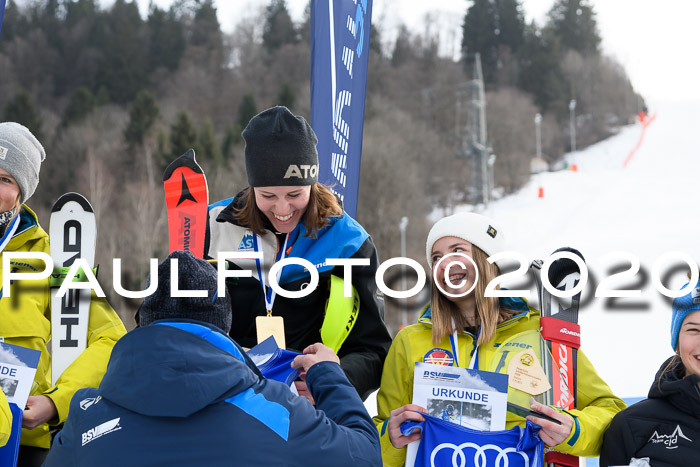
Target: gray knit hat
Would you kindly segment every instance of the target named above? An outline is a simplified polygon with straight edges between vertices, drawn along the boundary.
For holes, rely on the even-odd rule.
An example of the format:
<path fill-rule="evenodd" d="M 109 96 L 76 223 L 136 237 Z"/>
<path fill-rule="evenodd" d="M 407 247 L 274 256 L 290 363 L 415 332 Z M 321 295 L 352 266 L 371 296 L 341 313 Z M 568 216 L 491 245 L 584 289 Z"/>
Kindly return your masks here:
<path fill-rule="evenodd" d="M 191 319 L 206 322 L 218 327 L 227 333 L 230 331 L 232 320 L 231 302 L 229 296 L 223 297 L 217 293 L 217 270 L 213 265 L 202 259 L 198 259 L 188 251 L 173 251 L 158 267 L 158 287 L 153 294 L 145 298 L 138 312 L 140 326 L 144 326 L 161 319 Z M 173 259 L 177 260 L 178 278 L 178 290 L 182 291 L 191 290 L 207 290 L 207 297 L 171 297 L 171 263 Z M 147 282 L 147 288 L 150 284 L 150 276 Z"/>
<path fill-rule="evenodd" d="M 21 191 L 20 202 L 25 203 L 34 193 L 39 181 L 40 167 L 46 156 L 44 148 L 32 133 L 23 125 L 13 122 L 2 122 L 0 126 L 0 167 L 10 173 L 17 182 Z"/>
<path fill-rule="evenodd" d="M 303 117 L 292 114 L 289 109 L 283 106 L 276 106 L 262 112 L 251 119 L 242 133 L 245 143 L 245 163 L 249 185 L 255 187 L 278 186 L 301 186 L 312 185 L 318 181 L 318 155 L 316 147 L 318 140 L 312 128 Z"/>

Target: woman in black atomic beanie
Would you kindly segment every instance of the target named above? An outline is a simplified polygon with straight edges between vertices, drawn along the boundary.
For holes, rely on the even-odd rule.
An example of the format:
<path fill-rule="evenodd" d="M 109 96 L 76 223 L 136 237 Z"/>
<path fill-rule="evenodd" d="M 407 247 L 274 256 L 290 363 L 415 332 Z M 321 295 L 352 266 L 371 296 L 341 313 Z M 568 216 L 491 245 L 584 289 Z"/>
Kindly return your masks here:
<path fill-rule="evenodd" d="M 379 386 L 383 363 L 391 341 L 383 320 L 383 304 L 378 294 L 375 281 L 378 259 L 373 241 L 363 227 L 344 212 L 338 199 L 328 188 L 318 182 L 317 136 L 303 117 L 294 115 L 286 107 L 278 106 L 266 110 L 252 118 L 244 131 L 246 172 L 249 185 L 233 197 L 210 205 L 208 257 L 216 258 L 220 252 L 243 252 L 251 255 L 246 259 L 228 258 L 230 269 L 252 270 L 252 277 L 227 278 L 227 293 L 231 296 L 233 313 L 231 337 L 245 347 L 256 346 L 259 337 L 272 333 L 280 346 L 299 351 L 316 342 L 322 342 L 336 351 L 346 374 L 363 399 Z M 270 287 L 268 272 L 273 264 L 288 258 L 299 258 L 310 262 L 318 272 L 319 282 L 315 287 L 309 269 L 296 264 L 284 266 L 273 278 L 286 291 L 306 296 L 295 298 L 284 296 Z M 366 265 L 352 267 L 352 278 L 346 277 L 341 266 L 327 264 L 331 259 L 362 259 Z M 353 297 L 344 297 L 343 280 L 351 280 Z M 297 390 L 311 399 L 303 381 L 296 381 Z"/>

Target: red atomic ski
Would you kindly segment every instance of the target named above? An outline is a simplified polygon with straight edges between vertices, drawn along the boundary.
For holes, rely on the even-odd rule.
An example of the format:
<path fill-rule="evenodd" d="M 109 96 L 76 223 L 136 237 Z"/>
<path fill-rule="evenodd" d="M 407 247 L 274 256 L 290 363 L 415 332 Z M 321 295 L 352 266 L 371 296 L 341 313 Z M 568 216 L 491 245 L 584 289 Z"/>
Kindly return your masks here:
<path fill-rule="evenodd" d="M 201 167 L 196 163 L 194 149 L 189 149 L 186 153 L 179 157 L 166 168 L 163 179 L 168 217 L 169 235 L 169 253 L 178 250 L 189 251 L 198 258 L 204 258 L 205 236 L 208 212 L 208 190 L 206 178 Z"/>

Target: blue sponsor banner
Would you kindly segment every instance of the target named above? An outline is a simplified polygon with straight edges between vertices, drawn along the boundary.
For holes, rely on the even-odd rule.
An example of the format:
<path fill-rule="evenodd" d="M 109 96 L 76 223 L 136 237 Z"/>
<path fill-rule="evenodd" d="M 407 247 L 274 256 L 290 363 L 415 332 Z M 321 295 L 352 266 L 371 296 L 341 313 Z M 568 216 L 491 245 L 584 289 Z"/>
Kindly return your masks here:
<path fill-rule="evenodd" d="M 1 34 L 3 20 L 4 18 L 4 13 L 6 4 L 6 0 L 0 0 L 0 32 Z"/>
<path fill-rule="evenodd" d="M 342 199 L 346 213 L 355 217 L 357 209 L 362 142 L 372 4 L 370 0 L 311 0 L 311 124 L 318 137 L 319 169 L 319 181 L 329 186 Z"/>

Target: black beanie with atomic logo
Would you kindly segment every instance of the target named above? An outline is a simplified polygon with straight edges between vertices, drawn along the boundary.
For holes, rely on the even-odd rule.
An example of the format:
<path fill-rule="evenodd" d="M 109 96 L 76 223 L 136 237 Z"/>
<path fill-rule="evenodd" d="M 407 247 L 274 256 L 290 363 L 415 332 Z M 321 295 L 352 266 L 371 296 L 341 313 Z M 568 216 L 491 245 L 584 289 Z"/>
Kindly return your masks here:
<path fill-rule="evenodd" d="M 318 180 L 318 155 L 316 147 L 318 140 L 312 128 L 302 116 L 296 116 L 285 106 L 276 106 L 262 112 L 251 119 L 242 133 L 245 143 L 245 160 L 248 182 L 251 187 L 284 186 L 303 186 L 315 184 Z"/>

